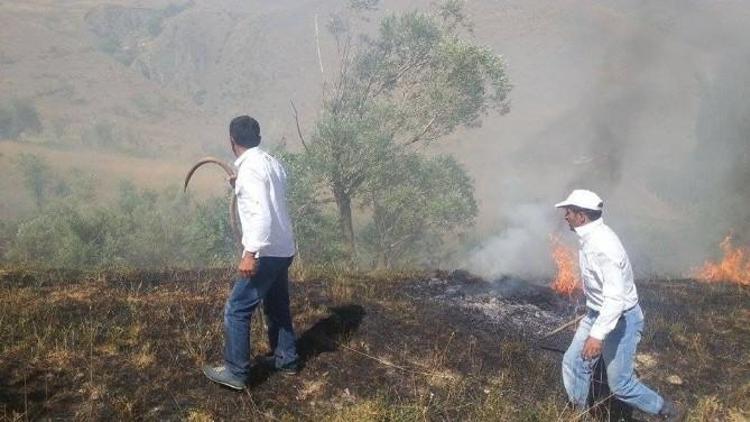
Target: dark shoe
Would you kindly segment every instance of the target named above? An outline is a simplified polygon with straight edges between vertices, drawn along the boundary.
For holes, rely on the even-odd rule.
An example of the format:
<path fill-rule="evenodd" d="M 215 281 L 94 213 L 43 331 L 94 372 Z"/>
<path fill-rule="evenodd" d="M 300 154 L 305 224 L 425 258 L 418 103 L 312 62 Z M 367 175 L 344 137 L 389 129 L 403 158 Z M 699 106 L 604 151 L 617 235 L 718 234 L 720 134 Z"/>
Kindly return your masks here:
<path fill-rule="evenodd" d="M 256 357 L 256 364 L 273 368 L 284 375 L 297 375 L 299 372 L 299 366 L 297 361 L 289 363 L 281 367 L 276 367 L 276 362 L 274 354 L 267 354 Z"/>
<path fill-rule="evenodd" d="M 269 366 L 274 367 L 275 365 L 275 357 L 273 353 L 268 353 L 270 354 L 260 355 L 255 357 L 255 364 L 263 366 Z"/>
<path fill-rule="evenodd" d="M 287 364 L 281 367 L 277 367 L 276 370 L 284 375 L 289 376 L 293 376 L 298 374 L 299 372 L 299 366 L 297 362 L 296 361 Z"/>
<path fill-rule="evenodd" d="M 684 408 L 669 400 L 665 400 L 661 410 L 660 409 L 659 415 L 662 419 L 668 422 L 677 422 L 685 420 L 685 412 Z"/>
<path fill-rule="evenodd" d="M 246 386 L 245 381 L 231 373 L 224 365 L 215 366 L 203 365 L 203 374 L 212 381 L 236 390 L 243 390 Z"/>

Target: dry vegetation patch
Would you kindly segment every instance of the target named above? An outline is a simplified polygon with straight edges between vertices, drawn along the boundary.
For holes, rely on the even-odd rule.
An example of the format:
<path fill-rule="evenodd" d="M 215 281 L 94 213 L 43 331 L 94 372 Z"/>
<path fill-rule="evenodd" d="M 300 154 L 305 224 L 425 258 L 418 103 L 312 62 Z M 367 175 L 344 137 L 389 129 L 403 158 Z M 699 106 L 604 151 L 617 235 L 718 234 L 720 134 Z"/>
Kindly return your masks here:
<path fill-rule="evenodd" d="M 336 420 L 572 420 L 577 416 L 566 407 L 559 375 L 560 354 L 538 348 L 533 339 L 509 326 L 481 322 L 482 315 L 434 301 L 430 289 L 419 289 L 433 275 L 414 273 L 369 275 L 325 272 L 309 273 L 293 284 L 293 309 L 303 370 L 297 377 L 284 377 L 261 365 L 254 368 L 248 392 L 234 393 L 207 382 L 200 373 L 200 364 L 220 359 L 222 343 L 221 315 L 231 276 L 231 270 L 185 272 L 84 274 L 75 272 L 38 273 L 5 269 L 0 277 L 0 419 L 185 419 L 198 421 L 234 418 Z M 690 407 L 693 420 L 744 420 L 750 410 L 750 294 L 735 286 L 697 284 L 691 281 L 645 280 L 639 286 L 648 322 L 638 362 L 641 374 L 654 387 Z M 252 327 L 256 355 L 268 352 L 262 322 L 256 318 Z M 607 407 L 599 413 L 605 419 L 612 415 Z M 560 342 L 569 341 L 570 331 Z"/>

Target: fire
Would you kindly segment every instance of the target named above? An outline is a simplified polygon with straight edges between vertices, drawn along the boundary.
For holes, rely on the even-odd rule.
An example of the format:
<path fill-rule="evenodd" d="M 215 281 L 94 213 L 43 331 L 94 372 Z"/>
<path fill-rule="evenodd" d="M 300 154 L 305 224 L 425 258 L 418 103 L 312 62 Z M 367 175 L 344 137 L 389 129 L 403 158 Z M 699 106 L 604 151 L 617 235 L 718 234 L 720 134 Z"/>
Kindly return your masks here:
<path fill-rule="evenodd" d="M 728 234 L 720 244 L 721 249 L 724 255 L 722 260 L 718 263 L 707 261 L 702 267 L 695 271 L 695 275 L 699 280 L 707 282 L 728 282 L 746 286 L 750 286 L 750 251 L 746 248 L 737 248 L 733 247 L 731 234 Z"/>
<path fill-rule="evenodd" d="M 552 246 L 552 254 L 556 269 L 556 274 L 550 286 L 554 290 L 560 294 L 564 294 L 571 296 L 577 291 L 581 289 L 581 282 L 577 268 L 575 252 L 570 248 L 563 244 L 558 236 L 552 235 L 550 238 Z"/>

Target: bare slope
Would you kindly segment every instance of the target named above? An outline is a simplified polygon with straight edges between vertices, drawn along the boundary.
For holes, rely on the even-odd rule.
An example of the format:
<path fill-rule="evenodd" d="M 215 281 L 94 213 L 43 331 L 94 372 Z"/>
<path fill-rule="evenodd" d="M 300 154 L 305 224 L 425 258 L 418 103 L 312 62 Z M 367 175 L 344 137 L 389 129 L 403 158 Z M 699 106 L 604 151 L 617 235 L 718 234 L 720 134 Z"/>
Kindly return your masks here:
<path fill-rule="evenodd" d="M 0 83 L 0 93 L 4 99 L 17 98 L 28 100 L 38 109 L 44 129 L 42 135 L 28 134 L 25 139 L 40 143 L 102 148 L 134 154 L 163 153 L 167 148 L 188 138 L 195 145 L 204 119 L 181 95 L 162 88 L 123 64 L 107 51 L 102 39 L 86 28 L 85 17 L 95 5 L 91 2 L 68 2 L 64 8 L 57 2 L 6 2 L 0 5 L 0 22 L 2 43 L 3 73 Z"/>

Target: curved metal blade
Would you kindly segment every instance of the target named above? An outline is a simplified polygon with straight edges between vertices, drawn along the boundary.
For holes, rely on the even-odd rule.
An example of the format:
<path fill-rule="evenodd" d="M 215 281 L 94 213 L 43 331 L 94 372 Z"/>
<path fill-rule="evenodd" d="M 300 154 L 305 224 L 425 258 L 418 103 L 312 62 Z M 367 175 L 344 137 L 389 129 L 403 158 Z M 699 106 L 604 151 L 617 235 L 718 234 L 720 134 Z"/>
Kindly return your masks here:
<path fill-rule="evenodd" d="M 186 191 L 189 183 L 196 170 L 205 164 L 211 163 L 220 166 L 226 173 L 230 177 L 235 177 L 236 173 L 232 167 L 226 163 L 214 157 L 205 157 L 197 162 L 188 172 L 185 178 L 184 185 L 184 191 Z M 239 246 L 241 246 L 241 231 L 237 217 L 237 197 L 232 193 L 232 199 L 229 205 L 229 215 L 231 228 L 236 241 Z"/>
<path fill-rule="evenodd" d="M 190 180 L 195 171 L 200 167 L 205 164 L 212 163 L 217 165 L 221 167 L 227 174 L 230 177 L 236 176 L 234 169 L 226 163 L 216 158 L 212 157 L 205 157 L 196 163 L 188 172 L 185 179 L 184 184 L 184 190 L 186 191 Z"/>

